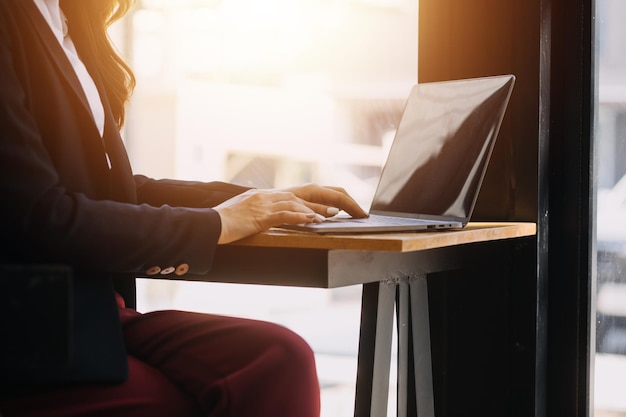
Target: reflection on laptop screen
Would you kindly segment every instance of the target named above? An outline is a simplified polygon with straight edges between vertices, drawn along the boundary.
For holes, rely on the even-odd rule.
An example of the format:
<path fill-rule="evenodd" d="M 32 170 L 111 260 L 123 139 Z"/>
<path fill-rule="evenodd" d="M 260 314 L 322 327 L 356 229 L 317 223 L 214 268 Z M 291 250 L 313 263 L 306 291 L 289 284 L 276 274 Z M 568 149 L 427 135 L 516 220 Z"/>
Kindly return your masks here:
<path fill-rule="evenodd" d="M 417 213 L 436 216 L 452 216 L 464 220 L 470 216 L 487 163 L 495 141 L 503 108 L 506 104 L 511 80 L 500 77 L 488 79 L 419 84 L 415 86 L 408 99 L 405 111 L 388 157 L 388 162 L 383 170 L 371 209 L 373 213 L 395 212 L 406 213 Z"/>

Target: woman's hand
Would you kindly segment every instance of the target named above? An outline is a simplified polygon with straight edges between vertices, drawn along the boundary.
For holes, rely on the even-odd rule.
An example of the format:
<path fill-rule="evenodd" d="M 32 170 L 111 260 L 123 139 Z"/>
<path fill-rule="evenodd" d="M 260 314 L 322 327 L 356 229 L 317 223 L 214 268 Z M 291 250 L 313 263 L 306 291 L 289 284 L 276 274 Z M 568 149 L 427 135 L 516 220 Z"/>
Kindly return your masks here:
<path fill-rule="evenodd" d="M 322 222 L 325 216 L 332 216 L 340 210 L 344 210 L 354 217 L 366 217 L 367 213 L 341 188 L 333 187 L 325 187 L 311 184 L 279 190 L 249 190 L 222 203 L 214 208 L 219 214 L 221 218 L 222 228 L 218 243 L 223 244 L 232 242 L 282 224 L 294 224 L 316 222 Z"/>
<path fill-rule="evenodd" d="M 301 199 L 307 207 L 324 216 L 331 216 L 337 214 L 338 210 L 344 210 L 353 217 L 358 218 L 367 217 L 368 214 L 354 201 L 343 188 L 337 187 L 321 186 L 314 184 L 307 184 L 284 189 L 282 190 L 290 192 Z"/>

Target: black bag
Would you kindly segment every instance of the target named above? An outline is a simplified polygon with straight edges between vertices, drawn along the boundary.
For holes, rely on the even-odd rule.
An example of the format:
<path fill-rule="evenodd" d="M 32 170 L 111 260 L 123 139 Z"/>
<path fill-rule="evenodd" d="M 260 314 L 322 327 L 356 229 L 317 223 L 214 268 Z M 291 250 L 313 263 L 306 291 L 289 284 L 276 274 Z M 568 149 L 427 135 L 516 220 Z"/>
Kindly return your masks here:
<path fill-rule="evenodd" d="M 0 387 L 6 389 L 63 383 L 120 382 L 127 378 L 127 363 L 112 282 L 105 278 L 76 280 L 70 267 L 51 265 L 0 265 L 0 332 L 2 336 L 0 344 Z"/>

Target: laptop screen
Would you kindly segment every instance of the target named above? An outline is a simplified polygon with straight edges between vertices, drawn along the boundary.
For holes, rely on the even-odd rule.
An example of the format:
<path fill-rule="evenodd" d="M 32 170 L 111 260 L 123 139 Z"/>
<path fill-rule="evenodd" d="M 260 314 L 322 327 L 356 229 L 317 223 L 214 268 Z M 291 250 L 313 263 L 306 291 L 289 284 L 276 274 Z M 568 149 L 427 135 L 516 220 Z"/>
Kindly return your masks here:
<path fill-rule="evenodd" d="M 437 218 L 443 216 L 462 221 L 469 221 L 509 97 L 514 79 L 513 75 L 465 80 L 418 84 L 411 91 L 384 168 L 371 207 L 372 213 L 402 215 L 410 217 Z"/>

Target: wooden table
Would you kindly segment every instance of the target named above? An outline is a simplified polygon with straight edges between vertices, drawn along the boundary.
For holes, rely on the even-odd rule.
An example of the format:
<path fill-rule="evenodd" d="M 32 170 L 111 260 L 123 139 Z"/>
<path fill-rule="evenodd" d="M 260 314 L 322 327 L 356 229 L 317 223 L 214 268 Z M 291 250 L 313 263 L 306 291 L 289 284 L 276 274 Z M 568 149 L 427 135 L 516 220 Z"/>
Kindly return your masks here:
<path fill-rule="evenodd" d="M 332 288 L 350 285 L 363 285 L 360 340 L 359 344 L 355 412 L 355 416 L 386 417 L 387 407 L 394 312 L 396 308 L 398 339 L 398 416 L 433 417 L 434 413 L 427 275 L 435 272 L 496 264 L 499 260 L 490 258 L 489 249 L 481 245 L 498 241 L 534 236 L 537 232 L 535 223 L 470 223 L 462 230 L 429 232 L 323 236 L 275 229 L 219 248 L 211 272 L 206 275 L 185 278 L 206 281 L 325 288 Z"/>

